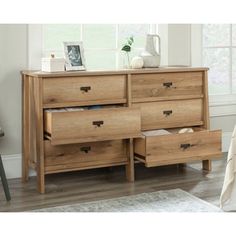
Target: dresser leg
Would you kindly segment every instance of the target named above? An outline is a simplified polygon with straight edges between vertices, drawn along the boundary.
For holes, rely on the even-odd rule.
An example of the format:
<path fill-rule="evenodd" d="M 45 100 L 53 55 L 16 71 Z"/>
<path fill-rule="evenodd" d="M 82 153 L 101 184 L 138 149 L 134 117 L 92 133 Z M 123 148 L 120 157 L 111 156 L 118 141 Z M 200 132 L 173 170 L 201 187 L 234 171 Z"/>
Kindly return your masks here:
<path fill-rule="evenodd" d="M 211 160 L 203 160 L 202 163 L 202 169 L 207 171 L 211 171 L 212 169 L 212 164 Z"/>
<path fill-rule="evenodd" d="M 134 182 L 135 178 L 134 167 L 134 160 L 133 143 L 133 139 L 129 139 L 128 142 L 129 142 L 128 145 L 128 158 L 129 156 L 128 164 L 126 166 L 126 179 L 130 182 Z"/>
<path fill-rule="evenodd" d="M 28 159 L 23 156 L 22 159 L 22 182 L 24 183 L 28 181 L 29 177 L 29 172 Z"/>
<path fill-rule="evenodd" d="M 23 109 L 22 118 L 22 123 L 23 121 L 22 128 L 22 153 L 23 151 L 22 158 L 22 181 L 23 183 L 28 181 L 29 175 L 28 177 L 29 170 L 29 166 L 30 146 L 30 95 L 29 80 L 25 77 L 27 76 L 23 76 L 22 79 L 22 111 Z"/>
<path fill-rule="evenodd" d="M 42 194 L 46 193 L 45 192 L 45 177 L 46 176 L 42 175 L 37 174 L 37 180 L 38 192 Z"/>

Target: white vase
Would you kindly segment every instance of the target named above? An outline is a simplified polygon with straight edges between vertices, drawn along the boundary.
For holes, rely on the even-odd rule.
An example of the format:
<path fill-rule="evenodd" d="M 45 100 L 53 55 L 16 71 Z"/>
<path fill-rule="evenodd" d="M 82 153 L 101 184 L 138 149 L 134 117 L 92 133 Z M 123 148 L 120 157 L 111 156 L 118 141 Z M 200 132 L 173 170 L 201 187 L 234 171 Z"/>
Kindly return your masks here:
<path fill-rule="evenodd" d="M 161 52 L 161 41 L 159 35 L 157 35 L 147 34 L 146 41 L 145 51 L 141 53 L 140 57 L 141 56 L 144 62 L 144 67 L 158 67 L 160 66 Z M 157 51 L 154 42 L 154 38 L 158 38 L 158 42 L 159 54 Z"/>

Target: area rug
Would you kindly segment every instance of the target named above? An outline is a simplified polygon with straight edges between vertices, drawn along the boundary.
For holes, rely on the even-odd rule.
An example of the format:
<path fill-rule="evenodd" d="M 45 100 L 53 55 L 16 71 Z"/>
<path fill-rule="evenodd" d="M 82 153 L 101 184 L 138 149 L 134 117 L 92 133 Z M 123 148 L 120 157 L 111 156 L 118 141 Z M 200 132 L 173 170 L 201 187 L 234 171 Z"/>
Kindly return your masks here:
<path fill-rule="evenodd" d="M 172 189 L 174 190 L 158 191 L 159 192 L 144 193 L 105 200 L 102 200 L 90 202 L 55 207 L 36 210 L 33 212 L 222 212 L 219 208 L 192 195 L 180 189 Z"/>

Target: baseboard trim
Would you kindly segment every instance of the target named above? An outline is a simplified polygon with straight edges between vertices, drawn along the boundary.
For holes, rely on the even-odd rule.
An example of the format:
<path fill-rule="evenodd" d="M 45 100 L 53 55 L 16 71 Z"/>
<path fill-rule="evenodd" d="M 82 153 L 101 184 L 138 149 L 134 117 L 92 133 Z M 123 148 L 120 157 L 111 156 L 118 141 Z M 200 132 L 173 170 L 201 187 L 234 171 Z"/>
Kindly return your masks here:
<path fill-rule="evenodd" d="M 21 178 L 21 171 L 22 155 L 20 154 L 15 154 L 11 155 L 2 155 L 3 164 L 5 169 L 6 175 L 8 179 Z M 232 132 L 223 132 L 222 137 L 222 151 L 224 152 L 228 152 L 229 147 L 232 134 Z M 32 169 L 30 172 L 30 176 L 35 176 L 35 173 Z"/>
<path fill-rule="evenodd" d="M 12 154 L 10 155 L 1 155 L 2 157 L 4 167 L 7 179 L 21 178 L 22 174 L 21 171 L 22 159 L 22 155 L 20 154 Z M 29 175 L 31 176 L 35 176 L 35 172 L 32 170 L 31 169 Z"/>

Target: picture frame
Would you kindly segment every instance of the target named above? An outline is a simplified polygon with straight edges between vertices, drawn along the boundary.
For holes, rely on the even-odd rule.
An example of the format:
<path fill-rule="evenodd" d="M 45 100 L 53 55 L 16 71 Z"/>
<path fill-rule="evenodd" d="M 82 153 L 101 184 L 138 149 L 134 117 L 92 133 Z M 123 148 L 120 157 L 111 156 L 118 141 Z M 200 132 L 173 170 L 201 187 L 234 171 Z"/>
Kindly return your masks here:
<path fill-rule="evenodd" d="M 64 46 L 64 50 L 66 63 L 65 68 L 67 71 L 76 70 L 86 70 L 84 53 L 83 42 L 81 41 L 77 41 L 79 42 L 63 42 Z"/>

